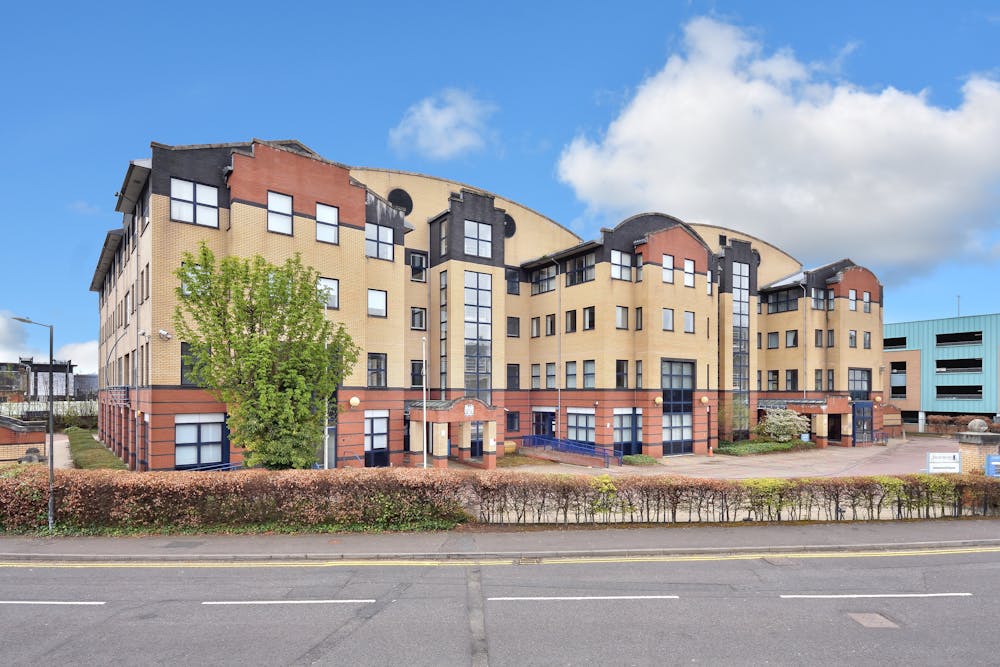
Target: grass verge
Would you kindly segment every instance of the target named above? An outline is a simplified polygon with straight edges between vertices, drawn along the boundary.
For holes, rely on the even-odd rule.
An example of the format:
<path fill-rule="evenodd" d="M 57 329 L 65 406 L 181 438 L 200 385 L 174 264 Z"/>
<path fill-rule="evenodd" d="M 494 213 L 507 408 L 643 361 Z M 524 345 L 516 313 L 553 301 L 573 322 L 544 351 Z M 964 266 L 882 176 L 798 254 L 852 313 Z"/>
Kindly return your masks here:
<path fill-rule="evenodd" d="M 807 442 L 799 440 L 794 440 L 787 442 L 749 441 L 720 445 L 716 452 L 720 454 L 736 456 L 742 456 L 806 450 L 815 449 L 817 445 L 813 442 Z"/>
<path fill-rule="evenodd" d="M 622 457 L 622 465 L 647 466 L 657 465 L 659 462 L 653 457 L 643 454 L 635 454 L 631 455 L 626 455 Z"/>
<path fill-rule="evenodd" d="M 70 451 L 75 467 L 81 469 L 126 469 L 125 464 L 101 443 L 93 438 L 93 431 L 70 426 L 65 432 L 69 439 Z"/>
<path fill-rule="evenodd" d="M 515 453 L 513 454 L 507 454 L 497 459 L 497 467 L 502 468 L 517 467 L 527 465 L 539 465 L 556 464 L 552 461 L 531 457 Z"/>

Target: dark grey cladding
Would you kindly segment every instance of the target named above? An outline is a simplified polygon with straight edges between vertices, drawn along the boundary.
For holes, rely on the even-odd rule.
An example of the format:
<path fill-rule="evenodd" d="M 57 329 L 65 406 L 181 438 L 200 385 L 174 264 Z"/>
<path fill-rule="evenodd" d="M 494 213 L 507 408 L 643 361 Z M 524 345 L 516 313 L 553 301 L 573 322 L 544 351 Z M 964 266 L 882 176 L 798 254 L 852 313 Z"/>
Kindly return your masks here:
<path fill-rule="evenodd" d="M 612 250 L 631 253 L 635 252 L 635 243 L 647 237 L 653 233 L 679 226 L 683 227 L 705 248 L 706 256 L 710 256 L 711 250 L 700 236 L 692 229 L 682 221 L 674 217 L 660 213 L 647 213 L 632 217 L 624 221 L 611 230 L 602 230 L 602 247 L 597 250 L 597 262 L 609 262 Z"/>
<path fill-rule="evenodd" d="M 393 245 L 403 245 L 405 232 L 405 217 L 403 212 L 395 206 L 367 190 L 366 195 L 366 223 L 376 224 L 382 226 L 393 228 Z"/>
<path fill-rule="evenodd" d="M 495 207 L 493 197 L 462 189 L 461 193 L 452 193 L 449 199 L 449 210 L 433 219 L 430 224 L 431 264 L 436 265 L 449 260 L 454 260 L 499 267 L 505 266 L 505 256 L 504 247 L 505 211 Z M 466 255 L 464 251 L 465 220 L 489 224 L 491 228 L 492 257 L 488 258 Z M 440 224 L 448 220 L 447 235 L 448 252 L 443 258 L 440 254 Z"/>
<path fill-rule="evenodd" d="M 757 271 L 760 261 L 759 253 L 753 249 L 749 242 L 738 240 L 729 240 L 728 245 L 722 248 L 718 257 L 719 281 L 719 291 L 723 293 L 732 293 L 732 266 L 734 262 L 745 263 L 749 265 L 750 281 L 750 295 L 756 295 L 758 287 L 757 280 Z"/>
<path fill-rule="evenodd" d="M 196 148 L 170 149 L 153 144 L 152 149 L 152 165 L 151 186 L 154 194 L 170 196 L 170 177 L 178 178 L 217 187 L 219 191 L 219 207 L 228 208 L 230 204 L 230 195 L 226 180 L 226 174 L 232 163 L 233 146 L 227 146 Z"/>

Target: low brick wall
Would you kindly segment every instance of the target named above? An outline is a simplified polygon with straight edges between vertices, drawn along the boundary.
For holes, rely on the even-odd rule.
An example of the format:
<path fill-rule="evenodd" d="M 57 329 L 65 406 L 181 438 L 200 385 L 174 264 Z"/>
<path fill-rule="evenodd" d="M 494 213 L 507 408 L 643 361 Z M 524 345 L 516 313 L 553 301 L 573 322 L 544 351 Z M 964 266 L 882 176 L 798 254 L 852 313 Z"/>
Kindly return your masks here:
<path fill-rule="evenodd" d="M 28 449 L 33 448 L 38 449 L 40 453 L 45 454 L 45 447 L 44 443 L 35 443 L 13 444 L 0 444 L 0 461 L 6 462 L 11 461 L 16 461 L 26 455 Z"/>

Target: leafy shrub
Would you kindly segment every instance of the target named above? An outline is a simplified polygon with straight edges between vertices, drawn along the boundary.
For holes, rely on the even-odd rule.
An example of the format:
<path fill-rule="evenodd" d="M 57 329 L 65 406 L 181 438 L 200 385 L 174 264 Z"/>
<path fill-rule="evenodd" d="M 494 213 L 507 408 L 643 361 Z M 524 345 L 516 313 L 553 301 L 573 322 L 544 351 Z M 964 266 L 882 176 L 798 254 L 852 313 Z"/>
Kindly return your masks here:
<path fill-rule="evenodd" d="M 635 454 L 631 455 L 626 455 L 622 457 L 622 464 L 625 465 L 646 466 L 657 465 L 658 461 L 653 457 L 643 454 Z"/>
<path fill-rule="evenodd" d="M 756 434 L 778 442 L 788 442 L 804 433 L 808 433 L 810 428 L 810 418 L 799 414 L 792 410 L 786 409 L 767 409 L 764 418 L 753 428 Z"/>

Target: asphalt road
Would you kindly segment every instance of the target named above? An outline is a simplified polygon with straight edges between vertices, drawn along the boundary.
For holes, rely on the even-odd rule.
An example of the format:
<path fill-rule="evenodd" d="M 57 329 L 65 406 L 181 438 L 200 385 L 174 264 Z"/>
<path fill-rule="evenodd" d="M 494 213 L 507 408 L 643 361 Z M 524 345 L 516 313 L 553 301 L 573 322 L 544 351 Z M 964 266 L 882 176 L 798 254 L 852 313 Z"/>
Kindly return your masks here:
<path fill-rule="evenodd" d="M 1000 548 L 982 547 L 965 551 L 946 549 L 917 555 L 889 552 L 868 555 L 803 553 L 772 557 L 717 555 L 510 562 L 364 563 L 47 563 L 34 561 L 0 567 L 0 663 L 4 664 L 435 665 L 539 665 L 786 664 L 833 665 L 996 664 L 1000 646 L 996 622 L 1000 591 Z"/>

